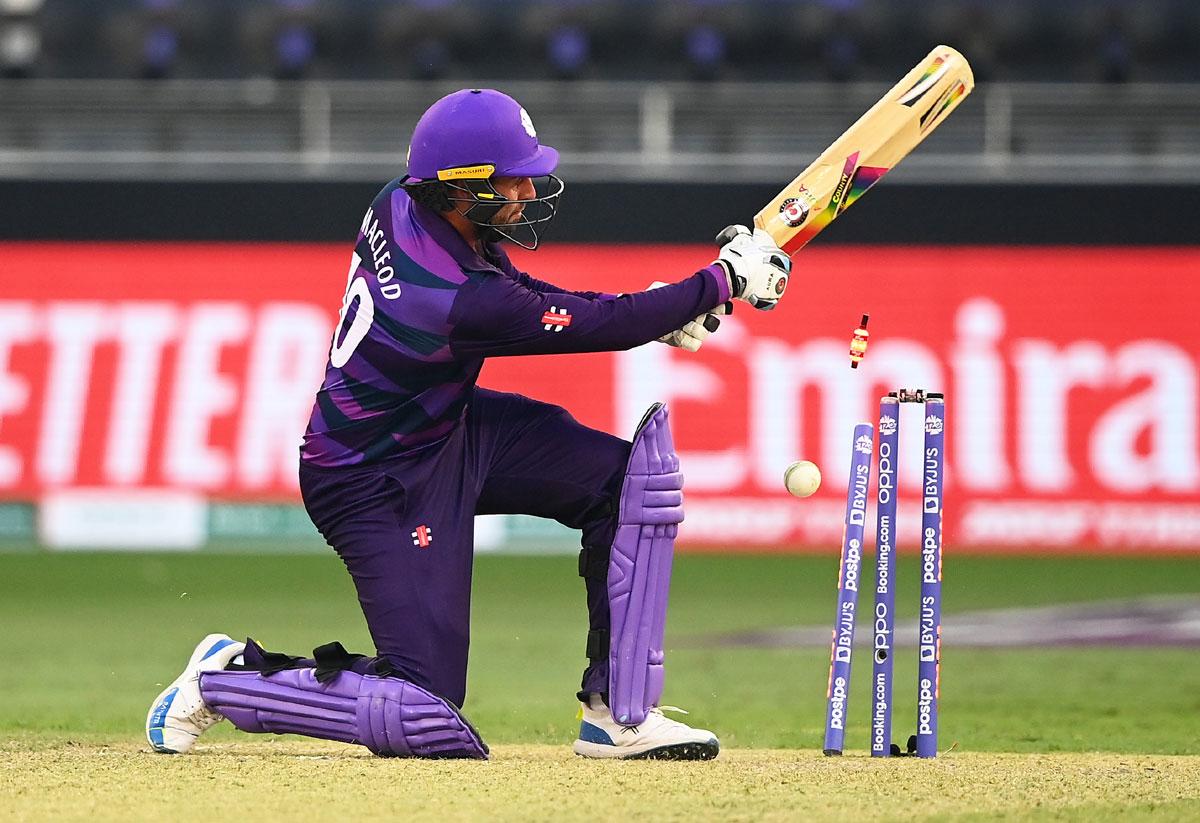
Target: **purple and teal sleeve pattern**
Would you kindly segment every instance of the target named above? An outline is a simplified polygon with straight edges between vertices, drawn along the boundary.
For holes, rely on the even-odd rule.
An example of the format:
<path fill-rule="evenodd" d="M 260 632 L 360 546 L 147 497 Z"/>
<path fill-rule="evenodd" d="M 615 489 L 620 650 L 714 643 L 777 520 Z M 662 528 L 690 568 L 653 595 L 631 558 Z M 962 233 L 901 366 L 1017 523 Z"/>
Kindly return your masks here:
<path fill-rule="evenodd" d="M 502 250 L 493 247 L 481 258 L 444 218 L 412 201 L 396 180 L 378 194 L 361 224 L 354 247 L 342 313 L 331 345 L 331 354 L 301 448 L 301 457 L 308 465 L 329 468 L 367 463 L 409 453 L 442 441 L 461 423 L 486 356 L 628 349 L 663 336 L 728 299 L 729 287 L 723 271 L 713 265 L 672 286 L 621 296 L 592 292 L 569 292 L 514 269 Z"/>

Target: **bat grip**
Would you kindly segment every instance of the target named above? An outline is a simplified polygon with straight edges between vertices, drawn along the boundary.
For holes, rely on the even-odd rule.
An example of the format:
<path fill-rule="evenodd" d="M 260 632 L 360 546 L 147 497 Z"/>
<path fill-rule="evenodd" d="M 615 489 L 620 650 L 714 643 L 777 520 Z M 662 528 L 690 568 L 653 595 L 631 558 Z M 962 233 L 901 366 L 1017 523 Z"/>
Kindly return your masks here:
<path fill-rule="evenodd" d="M 722 230 L 716 237 L 715 241 L 717 245 L 722 247 L 733 240 L 738 235 L 737 226 L 731 225 Z"/>

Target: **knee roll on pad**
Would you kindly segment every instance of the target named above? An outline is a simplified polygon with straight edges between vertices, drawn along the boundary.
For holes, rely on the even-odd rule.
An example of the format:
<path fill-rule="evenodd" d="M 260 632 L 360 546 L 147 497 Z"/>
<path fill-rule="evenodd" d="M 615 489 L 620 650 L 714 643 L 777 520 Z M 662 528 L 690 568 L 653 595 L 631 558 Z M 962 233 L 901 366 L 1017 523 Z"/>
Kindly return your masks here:
<path fill-rule="evenodd" d="M 668 424 L 668 409 L 657 403 L 646 413 L 635 435 L 621 494 L 617 528 L 610 555 L 607 580 L 611 621 L 609 656 L 609 707 L 616 722 L 627 726 L 644 722 L 647 710 L 660 701 L 664 679 L 664 630 L 674 545 L 678 524 L 683 521 L 683 481 Z"/>
<path fill-rule="evenodd" d="M 267 676 L 251 671 L 220 671 L 201 674 L 201 693 L 207 705 L 230 720 L 237 728 L 249 732 L 293 733 L 318 738 L 361 744 L 377 755 L 406 757 L 487 759 L 488 748 L 476 731 L 452 704 L 423 688 L 400 678 L 371 676 L 344 670 L 328 683 L 319 683 L 312 668 L 289 669 Z"/>

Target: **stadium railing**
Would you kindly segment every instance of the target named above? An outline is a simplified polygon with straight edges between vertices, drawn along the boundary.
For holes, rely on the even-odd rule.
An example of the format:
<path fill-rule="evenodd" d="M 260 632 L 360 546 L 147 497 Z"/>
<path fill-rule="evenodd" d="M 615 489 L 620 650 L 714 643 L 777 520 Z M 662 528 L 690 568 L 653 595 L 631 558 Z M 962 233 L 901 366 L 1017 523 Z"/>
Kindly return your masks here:
<path fill-rule="evenodd" d="M 0 176 L 9 178 L 374 179 L 403 165 L 409 134 L 422 109 L 463 82 L 372 81 L 180 80 L 159 81 L 26 79 L 0 82 Z M 521 81 L 501 84 L 529 109 L 543 140 L 563 150 L 563 172 L 576 180 L 728 180 L 732 182 L 776 182 L 815 156 L 876 100 L 884 87 L 877 83 L 669 83 Z M 1051 84 L 995 83 L 980 86 L 955 116 L 953 127 L 940 130 L 894 174 L 910 182 L 1200 182 L 1200 84 Z"/>

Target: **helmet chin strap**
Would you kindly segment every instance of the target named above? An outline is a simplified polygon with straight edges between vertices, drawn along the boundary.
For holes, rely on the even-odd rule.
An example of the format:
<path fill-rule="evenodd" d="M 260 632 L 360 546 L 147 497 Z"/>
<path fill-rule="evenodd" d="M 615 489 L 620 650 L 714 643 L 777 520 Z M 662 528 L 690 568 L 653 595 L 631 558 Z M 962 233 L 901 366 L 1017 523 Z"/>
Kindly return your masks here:
<path fill-rule="evenodd" d="M 487 243 L 491 243 L 498 242 L 502 239 L 509 239 L 499 228 L 493 225 L 477 225 L 477 235 L 480 241 Z"/>

